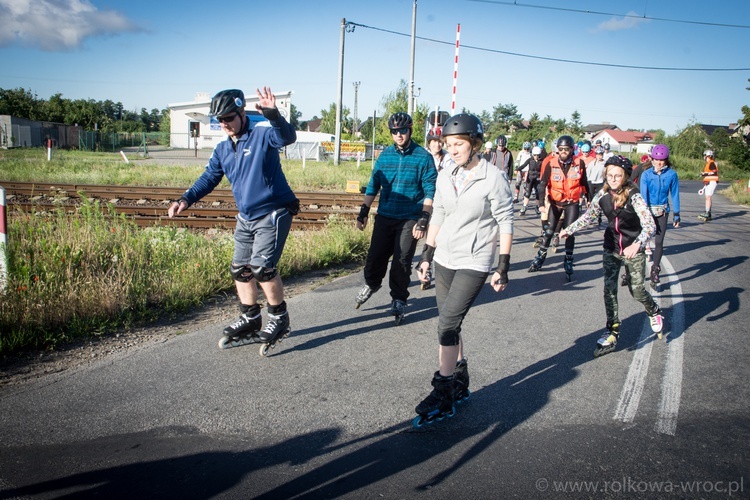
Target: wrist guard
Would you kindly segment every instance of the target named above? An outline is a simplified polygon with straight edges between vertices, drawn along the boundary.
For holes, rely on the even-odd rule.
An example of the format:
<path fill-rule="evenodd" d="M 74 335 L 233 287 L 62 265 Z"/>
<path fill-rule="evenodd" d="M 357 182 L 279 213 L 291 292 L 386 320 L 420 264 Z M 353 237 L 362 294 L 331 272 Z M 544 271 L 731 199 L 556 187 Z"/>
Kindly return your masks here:
<path fill-rule="evenodd" d="M 676 212 L 673 215 L 673 223 L 679 223 L 681 220 L 680 213 Z"/>
<path fill-rule="evenodd" d="M 510 262 L 510 254 L 500 254 L 499 259 L 498 266 L 496 271 L 500 276 L 499 284 L 508 284 L 508 273 Z"/>
<path fill-rule="evenodd" d="M 365 223 L 365 219 L 369 216 L 370 209 L 367 205 L 363 203 L 360 208 L 360 211 L 356 219 L 359 222 L 363 224 Z"/>
<path fill-rule="evenodd" d="M 418 218 L 416 225 L 416 229 L 422 231 L 426 231 L 428 227 L 431 216 L 430 212 L 424 211 L 420 214 L 419 220 Z"/>
<path fill-rule="evenodd" d="M 436 247 L 425 244 L 423 248 L 420 260 L 416 267 L 418 270 L 423 262 L 427 262 L 428 264 L 432 264 L 433 259 Z"/>
<path fill-rule="evenodd" d="M 191 204 L 185 196 L 181 196 L 177 201 L 178 205 L 182 203 L 183 201 L 185 204 L 187 209 Z"/>
<path fill-rule="evenodd" d="M 270 121 L 272 121 L 277 120 L 280 116 L 280 114 L 278 108 L 274 107 L 275 108 L 268 108 L 262 107 L 261 111 L 264 117 Z"/>

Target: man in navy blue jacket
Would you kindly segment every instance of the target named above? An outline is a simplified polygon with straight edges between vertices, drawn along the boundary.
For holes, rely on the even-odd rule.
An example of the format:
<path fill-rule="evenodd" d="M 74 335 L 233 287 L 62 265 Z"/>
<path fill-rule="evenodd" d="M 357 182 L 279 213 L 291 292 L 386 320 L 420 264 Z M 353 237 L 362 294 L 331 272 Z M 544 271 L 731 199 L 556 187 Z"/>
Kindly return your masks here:
<path fill-rule="evenodd" d="M 205 171 L 177 202 L 173 203 L 167 212 L 171 218 L 179 214 L 213 190 L 225 175 L 230 182 L 238 211 L 235 233 L 235 247 L 230 271 L 235 283 L 240 304 L 240 318 L 226 328 L 219 346 L 226 348 L 255 342 L 272 343 L 291 332 L 282 282 L 277 272 L 277 266 L 292 224 L 292 217 L 299 209 L 299 202 L 290 187 L 282 170 L 278 149 L 296 142 L 296 131 L 278 112 L 275 97 L 268 86 L 257 90 L 258 100 L 255 107 L 269 122 L 251 123 L 245 112 L 245 99 L 242 90 L 232 89 L 220 91 L 212 99 L 209 114 L 217 118 L 228 137 L 216 145 Z M 268 310 L 268 322 L 263 330 L 256 282 L 260 284 L 266 298 Z"/>

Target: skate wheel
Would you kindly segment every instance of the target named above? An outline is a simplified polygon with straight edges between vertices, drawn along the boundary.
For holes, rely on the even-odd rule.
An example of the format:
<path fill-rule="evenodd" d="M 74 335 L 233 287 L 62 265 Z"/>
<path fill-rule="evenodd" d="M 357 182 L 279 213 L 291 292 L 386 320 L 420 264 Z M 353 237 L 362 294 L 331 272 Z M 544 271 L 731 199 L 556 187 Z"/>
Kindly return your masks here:
<path fill-rule="evenodd" d="M 426 420 L 423 416 L 419 415 L 413 419 L 412 423 L 414 428 L 417 429 L 421 428 L 425 425 L 426 421 Z"/>
<path fill-rule="evenodd" d="M 269 343 L 265 343 L 260 346 L 259 353 L 262 357 L 267 357 L 269 353 L 269 351 L 272 347 Z"/>

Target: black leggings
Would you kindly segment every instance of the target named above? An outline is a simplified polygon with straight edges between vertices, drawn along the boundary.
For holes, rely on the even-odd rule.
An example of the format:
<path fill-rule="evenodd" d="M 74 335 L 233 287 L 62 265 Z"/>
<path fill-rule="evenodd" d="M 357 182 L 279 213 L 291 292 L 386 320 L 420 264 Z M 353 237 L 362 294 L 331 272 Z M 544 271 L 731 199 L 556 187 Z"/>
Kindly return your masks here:
<path fill-rule="evenodd" d="M 548 216 L 549 228 L 546 233 L 541 247 L 544 251 L 549 247 L 554 231 L 561 216 L 564 211 L 564 220 L 561 228 L 565 228 L 570 224 L 578 219 L 580 214 L 580 208 L 578 202 L 576 202 L 560 207 L 553 203 L 549 206 Z M 575 247 L 575 237 L 571 235 L 566 238 L 565 245 L 566 254 L 572 255 Z"/>
<path fill-rule="evenodd" d="M 489 273 L 466 269 L 453 270 L 446 268 L 435 262 L 435 293 L 439 315 L 438 324 L 438 337 L 440 346 L 459 346 L 462 321 L 479 294 L 486 280 Z"/>
<path fill-rule="evenodd" d="M 654 238 L 655 247 L 652 254 L 652 264 L 655 266 L 660 267 L 660 262 L 663 255 L 663 244 L 668 225 L 667 221 L 668 217 L 666 211 L 665 214 L 654 218 L 657 228 Z"/>

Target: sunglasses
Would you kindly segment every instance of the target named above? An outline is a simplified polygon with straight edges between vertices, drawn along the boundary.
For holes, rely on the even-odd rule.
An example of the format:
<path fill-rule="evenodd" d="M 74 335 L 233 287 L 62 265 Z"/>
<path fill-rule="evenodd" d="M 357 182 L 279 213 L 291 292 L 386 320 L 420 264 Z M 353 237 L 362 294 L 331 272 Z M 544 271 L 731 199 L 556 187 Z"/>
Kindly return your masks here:
<path fill-rule="evenodd" d="M 409 128 L 405 127 L 403 127 L 401 128 L 395 129 L 391 129 L 390 131 L 392 135 L 396 135 L 398 134 L 405 135 L 409 132 Z"/>
<path fill-rule="evenodd" d="M 229 123 L 233 121 L 234 121 L 237 116 L 237 113 L 233 113 L 233 114 L 220 117 L 218 117 L 218 121 L 222 123 Z"/>
<path fill-rule="evenodd" d="M 571 148 L 569 147 L 560 147 L 559 146 L 558 151 L 571 151 Z"/>

